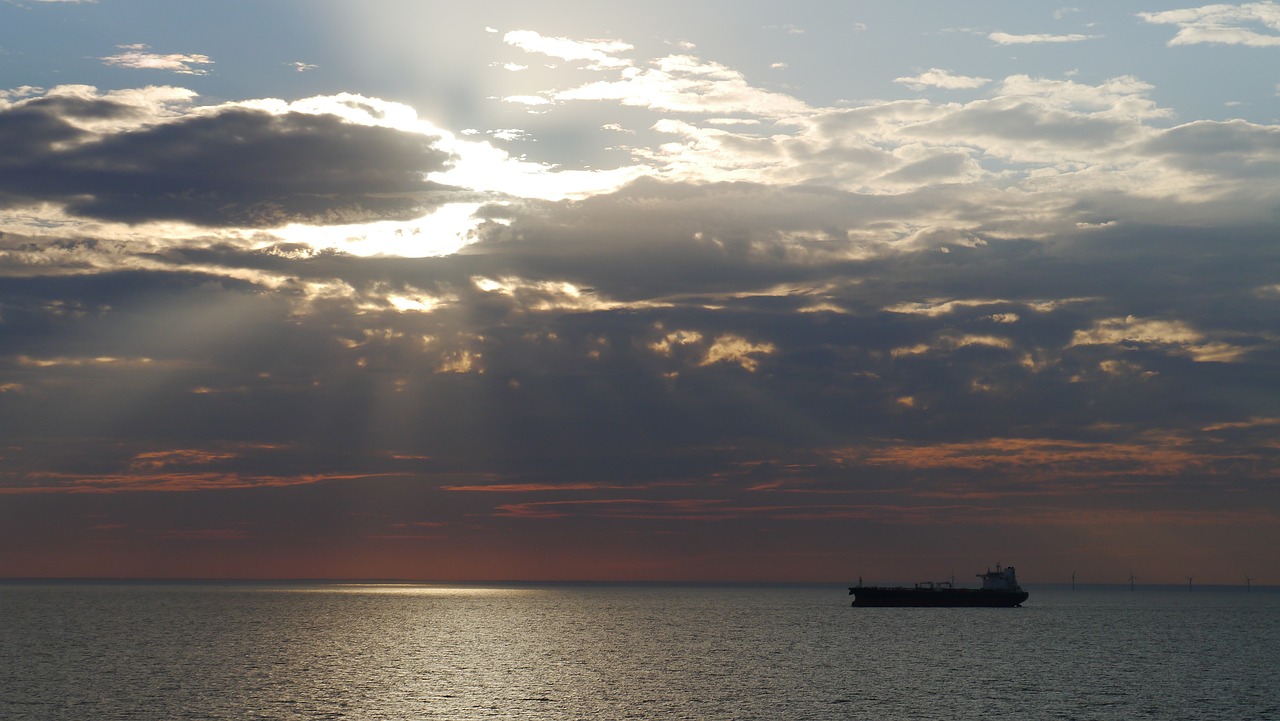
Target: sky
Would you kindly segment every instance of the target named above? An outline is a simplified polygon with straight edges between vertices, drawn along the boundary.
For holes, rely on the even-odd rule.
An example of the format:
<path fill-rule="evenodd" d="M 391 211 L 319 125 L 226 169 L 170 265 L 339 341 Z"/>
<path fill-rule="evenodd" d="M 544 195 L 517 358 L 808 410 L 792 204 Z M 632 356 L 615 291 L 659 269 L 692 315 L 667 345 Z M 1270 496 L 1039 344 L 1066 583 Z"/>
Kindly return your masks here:
<path fill-rule="evenodd" d="M 1023 582 L 1156 583 L 1280 583 L 1280 3 L 766 2 L 575 2 L 2 0 L 0 25 L 0 577 L 289 578 L 464 580 L 915 581 L 1016 564 Z"/>

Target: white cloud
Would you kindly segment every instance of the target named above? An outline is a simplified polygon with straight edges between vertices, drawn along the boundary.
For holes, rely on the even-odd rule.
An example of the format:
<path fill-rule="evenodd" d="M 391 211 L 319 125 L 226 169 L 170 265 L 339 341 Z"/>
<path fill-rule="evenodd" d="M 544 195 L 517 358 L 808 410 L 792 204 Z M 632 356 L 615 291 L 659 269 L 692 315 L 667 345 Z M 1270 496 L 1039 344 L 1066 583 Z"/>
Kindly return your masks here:
<path fill-rule="evenodd" d="M 555 98 L 561 100 L 616 100 L 625 105 L 671 111 L 720 114 L 741 113 L 777 118 L 810 112 L 809 107 L 798 98 L 757 88 L 748 83 L 742 74 L 718 63 L 705 61 L 690 55 L 674 55 L 658 59 L 645 68 L 630 67 L 623 70 L 621 79 L 596 82 L 556 93 Z"/>
<path fill-rule="evenodd" d="M 516 95 L 502 98 L 503 102 L 511 103 L 529 106 L 543 106 L 552 104 L 552 101 L 544 97 L 529 95 Z"/>
<path fill-rule="evenodd" d="M 614 54 L 633 49 L 632 45 L 624 42 L 612 40 L 591 40 L 581 41 L 560 37 L 548 37 L 534 31 L 524 30 L 517 30 L 506 33 L 503 38 L 504 42 L 529 52 L 535 52 L 570 61 L 588 60 L 591 67 L 598 69 L 624 67 L 632 64 L 630 60 L 614 57 Z"/>
<path fill-rule="evenodd" d="M 305 72 L 317 69 L 318 65 L 297 61 L 289 63 L 298 72 Z"/>
<path fill-rule="evenodd" d="M 1151 24 L 1171 24 L 1179 27 L 1177 34 L 1168 42 L 1169 46 L 1212 43 L 1241 45 L 1255 47 L 1280 47 L 1280 4 L 1273 2 L 1256 2 L 1238 5 L 1216 4 L 1193 8 L 1168 11 L 1138 13 L 1138 17 Z"/>
<path fill-rule="evenodd" d="M 207 75 L 209 70 L 195 66 L 213 64 L 213 62 L 208 56 L 200 54 L 162 54 L 149 52 L 146 44 L 132 44 L 116 46 L 124 52 L 114 55 L 100 58 L 105 64 L 137 69 L 155 69 L 190 75 Z"/>
<path fill-rule="evenodd" d="M 1028 44 L 1059 43 L 1079 42 L 1095 38 L 1096 36 L 1077 34 L 1058 35 L 1048 34 L 1033 34 L 1017 35 L 1001 32 L 993 32 L 988 35 L 988 39 L 1000 45 Z"/>
<path fill-rule="evenodd" d="M 499 140 L 509 141 L 530 139 L 529 133 L 525 130 L 508 128 L 509 129 L 500 129 L 488 131 L 489 135 Z"/>
<path fill-rule="evenodd" d="M 1079 112 L 1094 113 L 1107 117 L 1142 119 L 1168 118 L 1172 115 L 1171 111 L 1160 107 L 1146 96 L 1154 87 L 1133 76 L 1121 76 L 1110 78 L 1096 85 L 1028 76 L 1019 74 L 1007 77 L 1002 83 L 999 93 L 1003 97 L 1034 98 L 1036 103 L 1050 107 Z"/>
<path fill-rule="evenodd" d="M 932 68 L 915 76 L 894 78 L 895 83 L 904 84 L 916 90 L 921 90 L 927 87 L 935 87 L 943 89 L 972 89 L 980 87 L 989 83 L 991 79 L 982 77 L 955 75 L 944 69 Z"/>
<path fill-rule="evenodd" d="M 899 243 L 902 249 L 972 247 L 987 237 L 1044 237 L 1050 233 L 1106 227 L 1118 220 L 1147 222 L 1257 216 L 1279 199 L 1271 185 L 1247 182 L 1273 163 L 1270 136 L 1253 127 L 1162 128 L 1153 121 L 1167 121 L 1173 113 L 1152 100 L 1153 85 L 1133 76 L 1118 76 L 1096 84 L 1015 74 L 997 82 L 988 97 L 966 103 L 935 103 L 923 100 L 868 103 L 855 108 L 815 108 L 788 94 L 758 87 L 736 70 L 690 55 L 673 55 L 617 70 L 599 81 L 561 90 L 541 90 L 535 102 L 612 101 L 624 106 L 648 108 L 658 114 L 652 129 L 669 137 L 655 144 L 627 147 L 642 173 L 674 181 L 709 182 L 732 181 L 819 186 L 886 198 L 926 192 L 938 204 L 918 206 L 913 217 L 898 214 L 866 237 Z M 936 87 L 976 86 L 990 80 L 934 69 L 898 80 Z M 1240 152 L 1218 157 L 1200 156 L 1195 145 L 1222 137 Z M 962 221 L 956 214 L 958 202 L 989 209 Z M 1143 202 L 1119 207 L 1120 198 L 1143 198 Z"/>
<path fill-rule="evenodd" d="M 472 285 L 484 293 L 498 294 L 519 300 L 529 310 L 540 312 L 553 311 L 594 311 L 633 308 L 658 307 L 650 302 L 628 303 L 618 301 L 602 296 L 594 290 L 580 287 L 571 282 L 560 280 L 531 280 L 515 276 L 506 276 L 495 278 L 476 276 L 471 278 Z M 656 345 L 650 347 L 659 352 L 664 352 Z"/>
<path fill-rule="evenodd" d="M 27 85 L 7 90 L 0 89 L 0 101 L 12 99 L 19 99 L 43 92 L 43 88 Z"/>
<path fill-rule="evenodd" d="M 127 107 L 130 112 L 117 115 L 64 117 L 64 121 L 75 127 L 97 133 L 110 133 L 137 129 L 174 119 L 190 112 L 190 104 L 198 95 L 189 89 L 171 86 L 151 86 L 102 92 L 91 85 L 57 85 L 47 91 L 34 88 L 20 88 L 17 97 L 29 97 L 42 95 L 48 98 L 73 99 L 93 102 L 101 100 Z"/>

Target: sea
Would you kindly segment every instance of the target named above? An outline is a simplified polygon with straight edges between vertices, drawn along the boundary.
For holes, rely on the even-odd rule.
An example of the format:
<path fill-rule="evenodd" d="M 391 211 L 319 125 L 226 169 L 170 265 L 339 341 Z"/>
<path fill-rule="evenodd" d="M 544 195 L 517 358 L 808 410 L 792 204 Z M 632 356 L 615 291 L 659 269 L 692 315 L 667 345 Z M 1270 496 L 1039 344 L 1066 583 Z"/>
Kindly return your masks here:
<path fill-rule="evenodd" d="M 853 608 L 843 586 L 721 585 L 697 586 L 588 584 L 185 583 L 0 581 L 0 720 L 334 719 L 877 719 L 1280 719 L 1280 588 L 1035 587 L 1021 609 L 923 609 Z"/>

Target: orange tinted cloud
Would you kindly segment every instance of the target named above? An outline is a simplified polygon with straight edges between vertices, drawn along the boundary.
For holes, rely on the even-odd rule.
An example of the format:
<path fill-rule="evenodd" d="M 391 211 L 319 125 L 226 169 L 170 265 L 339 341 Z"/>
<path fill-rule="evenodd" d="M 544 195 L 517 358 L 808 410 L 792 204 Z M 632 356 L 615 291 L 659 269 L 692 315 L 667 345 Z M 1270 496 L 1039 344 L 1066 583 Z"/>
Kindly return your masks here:
<path fill-rule="evenodd" d="M 629 498 L 531 502 L 500 505 L 495 516 L 537 519 L 555 519 L 573 516 L 647 520 L 713 521 L 754 518 L 797 521 L 812 520 L 847 520 L 890 521 L 907 524 L 934 523 L 967 507 L 953 505 L 918 507 L 872 504 L 801 504 L 754 506 L 736 505 L 725 499 L 686 499 L 652 500 Z M 974 509 L 975 515 L 990 513 L 989 509 Z"/>
<path fill-rule="evenodd" d="M 0 487 L 0 495 L 84 493 L 179 492 L 295 486 L 335 481 L 385 477 L 397 475 L 388 473 L 368 474 L 307 474 L 288 476 L 244 475 L 236 473 L 116 474 L 88 475 L 57 473 L 37 473 L 26 476 L 33 481 L 38 481 L 39 485 Z"/>
<path fill-rule="evenodd" d="M 442 491 L 523 493 L 551 491 L 586 490 L 615 490 L 629 488 L 625 486 L 591 483 L 508 483 L 506 484 L 485 484 L 473 485 L 441 486 Z"/>
<path fill-rule="evenodd" d="M 1090 442 L 1039 438 L 994 438 L 977 441 L 916 445 L 901 445 L 863 450 L 859 459 L 865 464 L 916 469 L 951 469 L 982 470 L 1054 477 L 1077 475 L 1102 476 L 1118 474 L 1152 476 L 1170 475 L 1200 468 L 1218 457 L 1207 456 L 1189 448 L 1190 440 L 1166 434 L 1145 443 Z"/>
<path fill-rule="evenodd" d="M 219 461 L 235 459 L 239 454 L 227 451 L 215 451 L 196 449 L 176 449 L 172 450 L 139 453 L 134 458 L 131 465 L 136 467 L 153 468 L 157 469 L 168 466 L 179 465 L 201 465 Z"/>
<path fill-rule="evenodd" d="M 157 538 L 171 540 L 220 541 L 249 540 L 256 538 L 243 529 L 233 528 L 210 528 L 208 529 L 171 529 L 156 531 L 151 534 Z"/>

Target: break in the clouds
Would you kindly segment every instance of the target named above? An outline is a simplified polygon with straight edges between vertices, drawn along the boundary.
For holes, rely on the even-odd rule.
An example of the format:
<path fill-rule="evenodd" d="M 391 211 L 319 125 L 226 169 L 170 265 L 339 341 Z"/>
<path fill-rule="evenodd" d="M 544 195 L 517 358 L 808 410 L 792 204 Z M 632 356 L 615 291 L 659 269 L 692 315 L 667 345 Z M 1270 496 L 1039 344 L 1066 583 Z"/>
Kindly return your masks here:
<path fill-rule="evenodd" d="M 201 66 L 212 65 L 213 61 L 207 56 L 202 54 L 164 54 L 151 52 L 148 46 L 143 43 L 117 46 L 122 52 L 100 58 L 105 64 L 128 68 L 152 70 L 162 70 L 185 75 L 204 75 L 210 73 L 209 69 Z"/>
<path fill-rule="evenodd" d="M 770 6 L 775 18 L 730 23 L 732 43 L 706 25 L 644 25 L 653 12 L 505 26 L 462 5 L 448 34 L 393 43 L 417 5 L 373 4 L 332 18 L 334 36 L 361 45 L 360 63 L 322 43 L 242 69 L 189 77 L 189 88 L 10 82 L 0 101 L 0 418 L 14 422 L 0 455 L 0 530 L 8 575 L 229 575 L 252 554 L 254 574 L 309 576 L 842 579 L 848 568 L 909 568 L 914 575 L 1017 551 L 1044 581 L 1084 560 L 1099 578 L 1113 565 L 1177 579 L 1190 562 L 1235 573 L 1238 554 L 1261 569 L 1280 547 L 1274 432 L 1280 413 L 1272 381 L 1280 357 L 1277 226 L 1280 139 L 1269 77 L 1247 105 L 1187 104 L 1182 63 L 1232 65 L 1223 48 L 1176 49 L 1138 32 L 1150 19 L 1091 5 L 1042 20 L 1089 27 L 1090 57 L 1062 56 L 1072 45 L 1028 40 L 1016 59 L 978 34 L 941 32 L 957 20 L 877 16 L 871 26 L 895 40 L 866 61 L 864 17 L 847 8 L 817 23 L 804 6 Z M 384 62 L 404 71 L 445 74 L 387 78 Z M 923 31 L 936 52 L 916 54 Z"/>

